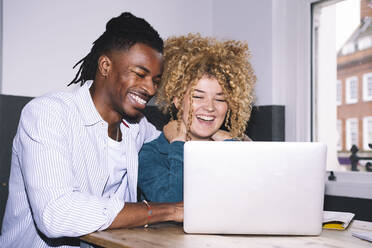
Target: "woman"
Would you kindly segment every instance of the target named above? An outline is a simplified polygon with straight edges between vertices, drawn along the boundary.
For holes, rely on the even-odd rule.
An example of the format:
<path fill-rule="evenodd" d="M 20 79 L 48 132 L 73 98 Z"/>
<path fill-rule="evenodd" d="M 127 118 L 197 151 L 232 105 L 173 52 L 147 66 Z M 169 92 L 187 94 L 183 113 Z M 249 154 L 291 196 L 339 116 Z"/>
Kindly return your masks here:
<path fill-rule="evenodd" d="M 253 90 L 256 79 L 251 66 L 247 59 L 250 55 L 246 43 L 231 40 L 222 42 L 212 38 L 204 38 L 199 35 L 190 34 L 190 35 L 171 38 L 166 41 L 164 52 L 165 63 L 161 84 L 158 93 L 157 101 L 164 112 L 170 111 L 172 119 L 165 127 L 162 134 L 155 140 L 144 145 L 139 155 L 139 171 L 138 186 L 144 198 L 150 201 L 169 202 L 183 201 L 183 146 L 186 141 L 195 140 L 216 141 L 243 138 L 247 122 L 250 116 L 253 97 Z M 219 129 L 224 125 L 229 132 L 225 132 Z"/>

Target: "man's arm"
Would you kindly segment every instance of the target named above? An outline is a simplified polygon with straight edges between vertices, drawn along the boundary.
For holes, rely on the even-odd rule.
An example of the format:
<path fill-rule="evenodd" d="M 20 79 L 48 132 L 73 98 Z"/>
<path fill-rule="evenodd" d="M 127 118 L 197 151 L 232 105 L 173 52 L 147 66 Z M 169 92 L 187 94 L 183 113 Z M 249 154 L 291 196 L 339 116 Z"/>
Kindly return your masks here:
<path fill-rule="evenodd" d="M 154 203 L 150 202 L 150 209 L 148 207 L 145 203 L 126 203 L 124 207 L 109 227 L 109 229 L 122 228 L 138 226 L 159 222 L 170 221 L 183 222 L 183 202 L 175 203 Z M 149 215 L 149 209 L 151 211 L 150 218 Z"/>
<path fill-rule="evenodd" d="M 78 126 L 74 121 L 68 118 L 69 107 L 54 98 L 44 97 L 40 99 L 35 99 L 23 110 L 20 122 L 19 133 L 19 162 L 33 218 L 39 230 L 48 237 L 55 238 L 64 236 L 73 237 L 84 235 L 109 226 L 124 206 L 124 202 L 116 196 L 108 199 L 94 193 L 103 183 L 99 181 L 100 171 L 85 167 L 84 163 L 76 167 L 72 166 L 72 155 L 71 145 L 68 141 L 70 136 L 69 130 Z M 89 170 L 89 177 L 96 179 L 94 185 L 85 186 L 78 183 L 76 178 L 88 176 L 85 169 Z M 91 167 L 98 162 L 96 154 L 100 152 L 91 150 L 86 156 L 90 159 Z"/>

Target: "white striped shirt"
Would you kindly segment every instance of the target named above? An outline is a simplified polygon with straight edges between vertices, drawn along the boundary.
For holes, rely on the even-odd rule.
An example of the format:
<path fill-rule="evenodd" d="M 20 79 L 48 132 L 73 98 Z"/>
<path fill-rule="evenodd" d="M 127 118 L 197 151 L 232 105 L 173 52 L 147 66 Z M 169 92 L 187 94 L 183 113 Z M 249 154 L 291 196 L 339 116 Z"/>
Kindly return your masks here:
<path fill-rule="evenodd" d="M 120 192 L 128 192 L 130 196 L 116 195 L 110 198 L 102 196 L 110 174 L 108 166 L 108 125 L 99 114 L 95 107 L 89 92 L 90 81 L 74 92 L 63 92 L 51 94 L 34 99 L 23 109 L 17 133 L 14 139 L 8 199 L 0 239 L 0 247 L 70 247 L 63 237 L 76 237 L 107 228 L 113 221 L 124 205 L 124 198 L 136 202 L 136 195 L 138 164 L 138 153 L 144 142 L 149 142 L 158 136 L 159 132 L 144 117 L 138 123 L 130 124 L 128 128 L 121 124 L 122 140 L 125 144 L 126 154 L 124 163 L 127 170 L 128 189 Z"/>

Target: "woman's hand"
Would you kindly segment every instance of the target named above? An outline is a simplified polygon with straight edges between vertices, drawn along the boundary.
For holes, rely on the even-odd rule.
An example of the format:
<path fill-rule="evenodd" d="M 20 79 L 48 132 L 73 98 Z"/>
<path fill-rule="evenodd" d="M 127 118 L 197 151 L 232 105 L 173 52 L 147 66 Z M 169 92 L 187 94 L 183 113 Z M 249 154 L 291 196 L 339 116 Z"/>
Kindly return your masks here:
<path fill-rule="evenodd" d="M 178 126 L 178 122 L 176 120 L 172 120 L 165 125 L 163 129 L 164 134 L 167 140 L 171 143 L 175 141 L 186 141 L 186 128 L 183 122 L 181 121 L 180 129 L 179 131 L 177 130 Z"/>
<path fill-rule="evenodd" d="M 232 135 L 231 137 L 230 132 L 222 130 L 218 130 L 217 132 L 213 134 L 211 138 L 213 139 L 211 140 L 218 141 L 222 141 L 228 139 L 232 139 Z"/>
<path fill-rule="evenodd" d="M 242 141 L 253 141 L 248 135 L 244 134 L 243 133 L 243 137 Z"/>
<path fill-rule="evenodd" d="M 216 141 L 220 141 L 230 139 L 232 139 L 232 137 L 230 133 L 230 132 L 222 130 L 220 130 L 216 132 L 212 137 L 213 140 Z M 243 134 L 242 142 L 243 141 L 252 141 L 252 139 L 251 139 L 245 134 Z"/>

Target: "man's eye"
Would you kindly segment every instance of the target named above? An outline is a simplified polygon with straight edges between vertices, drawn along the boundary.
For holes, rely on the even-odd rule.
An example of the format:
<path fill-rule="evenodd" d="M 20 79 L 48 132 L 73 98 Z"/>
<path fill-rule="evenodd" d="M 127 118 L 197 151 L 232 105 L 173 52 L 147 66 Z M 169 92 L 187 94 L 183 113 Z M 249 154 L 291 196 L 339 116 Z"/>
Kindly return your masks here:
<path fill-rule="evenodd" d="M 141 78 L 145 78 L 146 75 L 143 74 L 135 71 L 132 72 L 135 73 L 137 77 Z"/>

